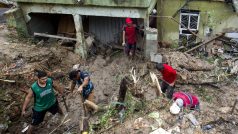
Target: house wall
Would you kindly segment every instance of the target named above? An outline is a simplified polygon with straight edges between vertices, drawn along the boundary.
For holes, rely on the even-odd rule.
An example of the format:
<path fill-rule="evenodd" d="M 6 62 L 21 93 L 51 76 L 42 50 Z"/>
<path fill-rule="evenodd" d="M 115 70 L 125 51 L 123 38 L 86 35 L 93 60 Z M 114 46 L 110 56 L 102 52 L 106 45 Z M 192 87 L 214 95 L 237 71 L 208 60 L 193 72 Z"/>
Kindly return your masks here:
<path fill-rule="evenodd" d="M 200 37 L 204 37 L 205 35 L 205 31 L 208 27 L 213 29 L 213 33 L 211 34 L 216 34 L 224 31 L 228 29 L 234 29 L 238 28 L 237 21 L 238 23 L 238 17 L 236 13 L 233 10 L 232 6 L 227 4 L 223 2 L 200 1 L 193 1 L 188 3 L 187 9 L 196 10 L 200 10 L 200 12 L 199 33 Z M 165 18 L 158 18 L 158 22 L 159 38 L 163 41 L 167 41 L 171 43 L 178 43 L 179 33 L 179 24 L 172 20 L 173 19 Z M 158 3 L 158 9 L 160 9 L 160 16 L 173 16 L 178 9 L 183 6 L 186 0 L 165 0 L 161 3 Z M 179 23 L 180 14 L 179 12 L 175 17 L 175 18 Z M 163 3 L 163 6 L 159 5 Z M 164 7 L 161 9 L 159 8 Z"/>
<path fill-rule="evenodd" d="M 125 24 L 125 20 L 124 18 L 108 17 L 100 17 L 90 16 L 89 19 L 89 33 L 92 33 L 101 43 L 106 44 L 112 43 L 117 44 L 119 44 L 121 40 L 122 33 L 122 29 L 124 22 Z"/>
<path fill-rule="evenodd" d="M 132 7 L 145 8 L 149 7 L 152 2 L 157 1 L 155 0 L 81 0 L 81 6 L 82 5 L 87 6 L 100 6 L 117 7 Z M 40 3 L 57 4 L 72 4 L 70 5 L 76 4 L 74 5 L 80 4 L 80 3 L 77 2 L 77 0 L 15 0 L 16 2 L 35 3 Z"/>

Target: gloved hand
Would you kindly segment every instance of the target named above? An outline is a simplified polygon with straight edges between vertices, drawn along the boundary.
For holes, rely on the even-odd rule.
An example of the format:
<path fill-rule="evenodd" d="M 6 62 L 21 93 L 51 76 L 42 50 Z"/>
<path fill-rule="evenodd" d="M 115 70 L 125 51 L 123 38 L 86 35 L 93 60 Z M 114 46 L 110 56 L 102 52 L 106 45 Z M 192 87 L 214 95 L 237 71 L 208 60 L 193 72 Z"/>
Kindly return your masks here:
<path fill-rule="evenodd" d="M 123 41 L 122 46 L 125 46 L 125 42 L 124 43 Z"/>

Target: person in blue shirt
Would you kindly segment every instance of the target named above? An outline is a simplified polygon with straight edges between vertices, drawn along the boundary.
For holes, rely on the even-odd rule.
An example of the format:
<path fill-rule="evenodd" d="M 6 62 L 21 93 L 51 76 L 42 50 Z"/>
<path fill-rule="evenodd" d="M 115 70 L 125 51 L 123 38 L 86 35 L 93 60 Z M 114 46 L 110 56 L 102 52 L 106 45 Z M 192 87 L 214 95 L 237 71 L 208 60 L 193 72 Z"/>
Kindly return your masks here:
<path fill-rule="evenodd" d="M 88 72 L 86 72 L 79 70 L 74 70 L 70 72 L 69 73 L 69 79 L 72 80 L 70 86 L 70 90 L 72 93 L 74 89 L 75 89 L 76 84 L 77 86 L 77 92 L 78 90 L 81 94 L 83 99 L 83 101 L 88 100 L 92 102 L 94 102 L 94 89 L 93 91 L 94 87 L 93 84 L 90 79 L 90 76 Z"/>

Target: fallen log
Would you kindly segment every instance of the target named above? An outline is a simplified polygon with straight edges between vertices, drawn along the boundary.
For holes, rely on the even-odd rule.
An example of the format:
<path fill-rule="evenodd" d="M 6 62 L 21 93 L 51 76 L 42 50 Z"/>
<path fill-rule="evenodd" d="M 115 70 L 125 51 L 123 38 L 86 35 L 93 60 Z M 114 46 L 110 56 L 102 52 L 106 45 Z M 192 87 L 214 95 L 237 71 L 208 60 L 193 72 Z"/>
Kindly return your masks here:
<path fill-rule="evenodd" d="M 206 41 L 203 43 L 190 49 L 184 52 L 187 53 L 188 53 L 202 46 L 207 44 L 220 37 L 224 35 L 225 34 L 220 34 L 215 37 L 207 41 Z"/>
<path fill-rule="evenodd" d="M 214 69 L 214 67 L 207 68 L 203 67 L 201 67 L 199 68 L 198 66 L 194 67 L 183 65 L 179 65 L 179 67 L 183 68 L 189 71 L 210 71 Z"/>

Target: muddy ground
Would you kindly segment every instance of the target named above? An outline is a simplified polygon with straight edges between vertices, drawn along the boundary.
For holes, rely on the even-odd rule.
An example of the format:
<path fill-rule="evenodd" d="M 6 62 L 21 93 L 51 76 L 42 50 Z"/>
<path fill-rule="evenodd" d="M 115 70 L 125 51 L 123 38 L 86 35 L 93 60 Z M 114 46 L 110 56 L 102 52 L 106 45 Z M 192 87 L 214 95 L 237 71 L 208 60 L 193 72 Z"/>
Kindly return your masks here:
<path fill-rule="evenodd" d="M 149 73 L 151 71 L 159 75 L 151 63 L 138 57 L 133 60 L 127 58 L 122 51 L 117 51 L 109 56 L 99 54 L 92 56 L 86 61 L 82 60 L 67 47 L 59 45 L 56 40 L 52 39 L 44 41 L 29 39 L 24 39 L 16 36 L 16 32 L 13 30 L 8 31 L 5 25 L 0 25 L 0 69 L 1 79 L 10 80 L 15 80 L 15 82 L 4 81 L 0 81 L 0 102 L 1 106 L 0 113 L 0 133 L 20 133 L 23 128 L 27 126 L 31 119 L 31 112 L 32 104 L 28 109 L 28 116 L 24 118 L 20 116 L 21 112 L 21 108 L 25 95 L 24 91 L 34 82 L 33 69 L 44 69 L 53 72 L 59 72 L 64 75 L 59 79 L 62 87 L 67 87 L 69 83 L 67 76 L 67 72 L 71 69 L 74 64 L 80 64 L 82 70 L 88 71 L 91 75 L 91 79 L 95 87 L 95 99 L 97 104 L 102 105 L 112 105 L 115 101 L 116 103 L 121 81 L 126 76 L 130 77 L 130 71 L 133 66 L 136 70 L 136 74 L 140 77 L 137 88 L 143 91 L 144 99 L 137 98 L 128 93 L 126 101 L 127 105 L 125 117 L 122 123 L 116 123 L 118 115 L 112 116 L 107 116 L 104 114 L 109 114 L 111 109 L 92 115 L 89 120 L 91 125 L 90 133 L 121 134 L 147 134 L 160 127 L 166 130 L 179 126 L 179 133 L 187 134 L 194 133 L 238 133 L 238 118 L 237 106 L 232 116 L 230 113 L 235 100 L 238 95 L 237 88 L 237 80 L 235 75 L 226 77 L 221 69 L 210 62 L 178 52 L 175 52 L 169 49 L 160 49 L 161 53 L 164 54 L 170 65 L 176 68 L 179 74 L 176 86 L 176 91 L 186 91 L 197 95 L 200 99 L 201 111 L 193 113 L 199 123 L 198 127 L 194 125 L 183 115 L 177 116 L 171 115 L 169 112 L 170 100 L 161 97 L 157 98 L 155 94 L 155 87 L 151 85 Z M 40 134 L 50 133 L 56 128 L 58 129 L 53 133 L 80 133 L 79 126 L 81 124 L 82 112 L 79 94 L 67 92 L 66 100 L 70 110 L 66 119 L 68 122 L 59 126 L 63 117 L 57 115 L 53 116 L 47 113 L 45 120 L 34 132 Z M 148 115 L 153 112 L 159 112 L 159 120 L 157 121 Z M 190 67 L 198 69 L 204 69 L 209 71 L 192 71 L 188 69 Z M 60 105 L 66 114 L 64 104 L 60 100 Z M 212 126 L 209 130 L 201 129 L 208 125 Z M 185 115 L 191 111 L 185 110 L 184 115 Z M 102 124 L 105 119 L 106 123 Z"/>

